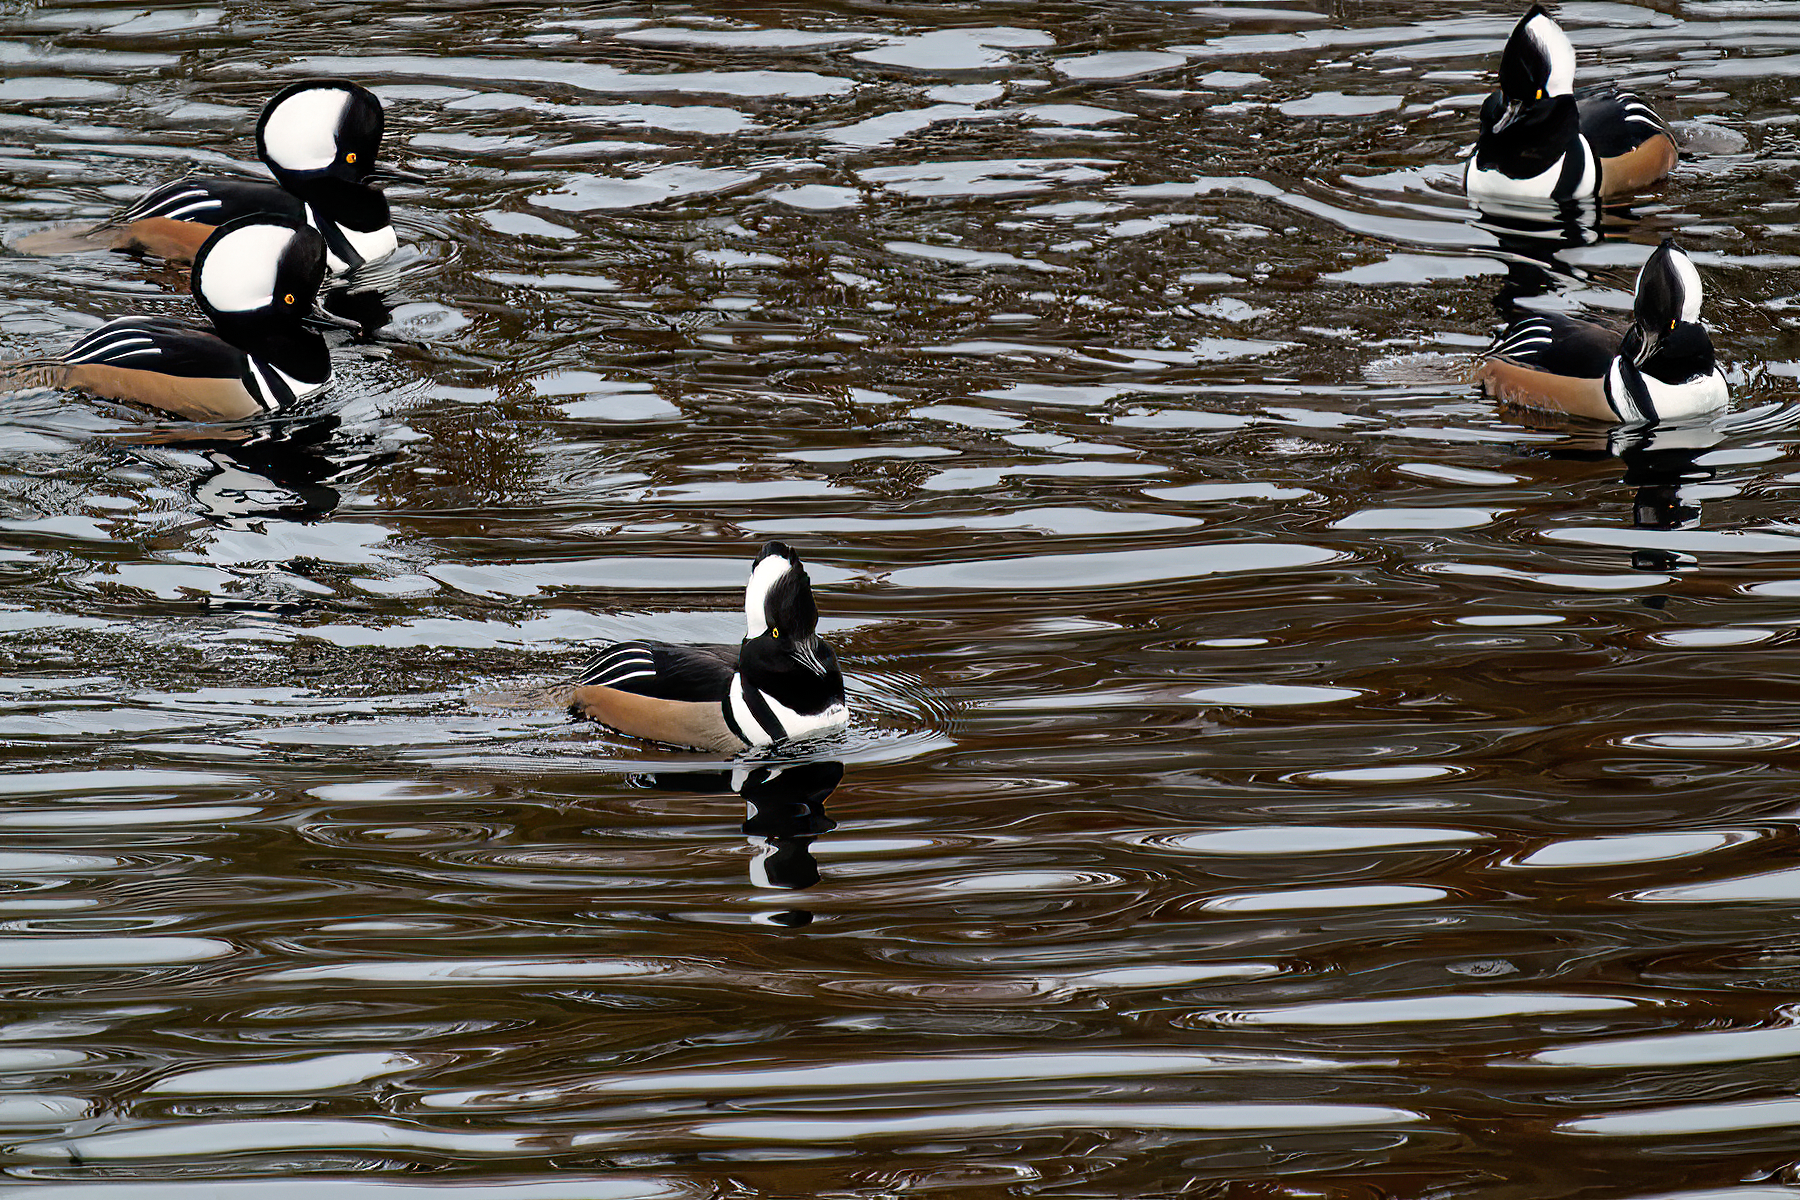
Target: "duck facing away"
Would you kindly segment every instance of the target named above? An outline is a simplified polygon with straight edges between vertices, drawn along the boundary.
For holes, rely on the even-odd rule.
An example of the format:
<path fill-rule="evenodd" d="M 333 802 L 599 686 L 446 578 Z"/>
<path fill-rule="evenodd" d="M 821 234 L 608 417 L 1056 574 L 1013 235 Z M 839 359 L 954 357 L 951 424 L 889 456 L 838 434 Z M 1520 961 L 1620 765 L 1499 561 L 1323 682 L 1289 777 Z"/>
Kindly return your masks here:
<path fill-rule="evenodd" d="M 569 711 L 629 735 L 665 743 L 730 753 L 840 729 L 849 721 L 842 678 L 832 647 L 817 634 L 817 612 L 808 577 L 797 554 L 782 542 L 769 542 L 754 562 L 745 594 L 746 636 L 740 645 L 679 645 L 641 640 L 607 646 L 583 668 L 574 685 Z"/>
<path fill-rule="evenodd" d="M 192 420 L 235 421 L 270 413 L 325 389 L 332 377 L 329 349 L 320 334 L 307 327 L 310 322 L 335 323 L 313 314 L 324 272 L 327 247 L 317 231 L 289 217 L 258 215 L 240 218 L 213 231 L 197 252 L 192 273 L 193 297 L 214 325 L 212 331 L 165 317 L 125 317 L 106 322 L 57 357 L 0 363 L 0 389 L 49 388 L 78 390 Z"/>
<path fill-rule="evenodd" d="M 1502 54 L 1498 88 L 1482 105 L 1478 142 L 1466 168 L 1465 189 L 1472 199 L 1532 203 L 1615 198 L 1646 188 L 1667 176 L 1677 161 L 1677 148 L 1669 127 L 1634 93 L 1609 84 L 1574 90 L 1575 53 L 1565 34 L 1538 4 L 1533 6 L 1513 29 Z"/>
<path fill-rule="evenodd" d="M 313 80 L 290 85 L 264 107 L 256 129 L 257 152 L 277 182 L 242 179 L 189 177 L 158 187 L 114 217 L 96 226 L 47 230 L 19 239 L 17 248 L 28 253 L 51 253 L 96 247 L 141 251 L 178 262 L 192 259 L 215 228 L 247 215 L 272 214 L 309 224 L 324 237 L 329 268 L 336 273 L 383 258 L 399 246 L 387 200 L 375 183 L 384 179 L 418 181 L 418 176 L 376 164 L 385 121 L 381 103 L 369 90 L 349 81 Z"/>
<path fill-rule="evenodd" d="M 1484 353 L 1472 377 L 1494 399 L 1520 407 L 1613 422 L 1677 420 L 1721 409 L 1729 399 L 1727 382 L 1716 361 L 1710 336 L 1700 321 L 1702 284 L 1692 261 L 1667 238 L 1640 269 L 1636 284 L 1632 324 L 1623 333 L 1600 324 L 1552 313 L 1534 314 L 1510 324 Z"/>

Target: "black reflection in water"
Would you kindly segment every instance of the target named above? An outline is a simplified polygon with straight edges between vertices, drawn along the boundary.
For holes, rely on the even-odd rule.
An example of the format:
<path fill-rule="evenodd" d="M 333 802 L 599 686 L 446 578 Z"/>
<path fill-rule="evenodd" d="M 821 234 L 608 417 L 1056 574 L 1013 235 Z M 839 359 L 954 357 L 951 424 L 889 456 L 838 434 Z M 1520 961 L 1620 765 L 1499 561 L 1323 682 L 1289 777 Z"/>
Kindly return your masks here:
<path fill-rule="evenodd" d="M 1688 485 L 1712 480 L 1717 472 L 1696 460 L 1720 441 L 1723 435 L 1711 424 L 1688 426 L 1628 426 L 1613 430 L 1609 442 L 1612 453 L 1625 464 L 1624 482 L 1635 487 L 1632 527 L 1665 531 L 1696 526 L 1701 516 L 1698 500 L 1685 490 Z M 1672 550 L 1643 548 L 1633 551 L 1632 567 L 1645 571 L 1663 571 L 1679 566 L 1682 557 Z"/>
<path fill-rule="evenodd" d="M 825 811 L 826 802 L 844 778 L 843 763 L 833 760 L 818 760 L 792 764 L 744 766 L 730 771 L 673 771 L 630 777 L 633 786 L 705 794 L 738 793 L 749 807 L 742 829 L 758 848 L 750 867 L 750 880 L 756 887 L 800 891 L 820 882 L 820 872 L 810 848 L 814 839 L 836 828 L 836 822 Z M 774 918 L 781 924 L 799 925 L 810 921 L 810 913 L 790 912 Z"/>
<path fill-rule="evenodd" d="M 1470 223 L 1495 237 L 1508 274 L 1494 298 L 1494 306 L 1504 320 L 1514 319 L 1519 301 L 1553 292 L 1560 286 L 1559 280 L 1582 279 L 1584 271 L 1558 258 L 1563 250 L 1601 242 L 1601 209 L 1593 201 L 1565 201 L 1537 206 L 1504 206 L 1488 203 L 1478 208 L 1478 217 Z"/>
<path fill-rule="evenodd" d="M 1507 321 L 1517 316 L 1517 302 L 1553 292 L 1568 281 L 1587 281 L 1596 273 L 1562 258 L 1564 251 L 1628 237 L 1638 240 L 1663 232 L 1666 222 L 1658 218 L 1641 216 L 1626 206 L 1603 207 L 1591 200 L 1571 200 L 1554 203 L 1508 206 L 1484 202 L 1471 224 L 1495 237 L 1508 274 L 1494 298 L 1494 306 Z"/>
<path fill-rule="evenodd" d="M 1722 441 L 1724 433 L 1712 422 L 1692 424 L 1640 423 L 1571 435 L 1564 442 L 1532 452 L 1549 458 L 1594 462 L 1617 458 L 1624 466 L 1623 483 L 1636 489 L 1632 506 L 1631 528 L 1663 531 L 1696 527 L 1702 517 L 1699 501 L 1689 488 L 1715 478 L 1715 469 L 1697 460 Z M 1638 570 L 1664 572 L 1683 565 L 1684 556 L 1670 549 L 1638 548 L 1632 551 L 1631 566 Z"/>
<path fill-rule="evenodd" d="M 320 306 L 327 313 L 345 323 L 345 327 L 356 327 L 362 337 L 371 339 L 392 321 L 394 306 L 386 292 L 379 287 L 365 284 L 330 287 L 321 297 Z"/>
<path fill-rule="evenodd" d="M 397 457 L 393 451 L 372 451 L 365 443 L 342 436 L 336 414 L 282 421 L 241 431 L 233 436 L 184 441 L 182 446 L 203 456 L 211 469 L 193 485 L 197 512 L 219 524 L 233 528 L 253 519 L 272 518 L 307 523 L 332 513 L 343 499 L 339 488 Z"/>

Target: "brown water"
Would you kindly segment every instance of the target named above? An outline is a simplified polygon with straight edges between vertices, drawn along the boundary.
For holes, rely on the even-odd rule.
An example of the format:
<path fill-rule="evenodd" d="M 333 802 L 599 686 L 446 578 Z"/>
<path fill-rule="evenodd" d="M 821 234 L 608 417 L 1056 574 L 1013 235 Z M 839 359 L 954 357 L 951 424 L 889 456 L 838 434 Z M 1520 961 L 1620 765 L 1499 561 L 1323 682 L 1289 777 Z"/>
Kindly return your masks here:
<path fill-rule="evenodd" d="M 129 413 L 42 392 L 0 398 L 0 921 L 0 1192 L 91 1198 L 495 1196 L 1792 1197 L 1800 1154 L 1800 867 L 1796 408 L 1800 298 L 1800 3 L 1566 4 L 1584 75 L 1639 83 L 1698 151 L 1663 193 L 1563 260 L 1562 306 L 1621 311 L 1645 248 L 1673 229 L 1700 263 L 1736 412 L 1654 441 L 1511 423 L 1454 379 L 1463 354 L 1485 342 L 1516 246 L 1471 222 L 1456 179 L 1511 8 L 1287 4 L 398 5 L 378 2 L 206 7 L 8 5 L 0 16 L 1 233 L 100 214 L 190 164 L 250 167 L 254 113 L 278 85 L 313 72 L 353 76 L 384 97 L 395 158 L 435 181 L 392 191 L 408 248 L 337 306 L 392 323 L 338 353 L 340 382 L 319 416 L 252 445 L 151 438 Z M 850 678 L 854 729 L 774 780 L 543 715 L 481 710 L 467 696 L 552 679 L 606 637 L 735 638 L 748 558 L 771 535 L 801 547 Z M 194 314 L 176 270 L 114 254 L 46 260 L 0 255 L 0 358 L 56 349 L 108 314 Z"/>

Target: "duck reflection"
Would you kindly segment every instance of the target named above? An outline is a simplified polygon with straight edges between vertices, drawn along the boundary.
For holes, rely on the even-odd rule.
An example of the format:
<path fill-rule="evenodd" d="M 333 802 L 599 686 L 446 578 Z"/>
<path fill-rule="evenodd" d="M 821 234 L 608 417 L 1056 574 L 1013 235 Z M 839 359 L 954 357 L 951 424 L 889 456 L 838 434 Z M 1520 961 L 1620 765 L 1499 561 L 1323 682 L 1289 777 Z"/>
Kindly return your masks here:
<path fill-rule="evenodd" d="M 1593 201 L 1574 200 L 1533 205 L 1503 205 L 1484 200 L 1470 224 L 1496 238 L 1500 257 L 1508 271 L 1493 303 L 1503 318 L 1511 320 L 1518 301 L 1547 294 L 1568 281 L 1585 279 L 1585 270 L 1560 258 L 1565 250 L 1596 244 L 1603 240 L 1601 208 Z"/>
<path fill-rule="evenodd" d="M 338 415 L 327 414 L 314 417 L 277 419 L 264 424 L 222 430 L 167 426 L 125 439 L 139 445 L 157 445 L 199 456 L 206 470 L 192 485 L 197 513 L 225 528 L 242 528 L 254 520 L 272 518 L 303 523 L 318 520 L 333 512 L 342 501 L 341 487 L 397 457 L 396 451 L 372 448 L 366 438 L 345 436 Z"/>
<path fill-rule="evenodd" d="M 1483 197 L 1469 225 L 1496 238 L 1498 256 L 1507 266 L 1507 276 L 1494 298 L 1495 307 L 1504 319 L 1513 320 L 1518 301 L 1548 294 L 1571 282 L 1588 282 L 1596 278 L 1594 270 L 1568 259 L 1566 252 L 1611 241 L 1658 239 L 1675 231 L 1672 223 L 1661 214 L 1641 214 L 1625 204 L 1602 205 L 1594 199 L 1506 203 Z"/>
<path fill-rule="evenodd" d="M 826 802 L 844 778 L 843 764 L 832 759 L 777 765 L 747 765 L 728 771 L 671 771 L 631 777 L 633 786 L 706 794 L 737 793 L 746 801 L 747 813 L 742 829 L 756 851 L 749 868 L 751 883 L 760 888 L 795 891 L 812 887 L 822 878 L 809 846 L 816 838 L 836 828 L 836 821 L 825 812 Z M 777 919 L 783 924 L 802 924 L 811 919 L 808 913 L 788 913 Z"/>
<path fill-rule="evenodd" d="M 1634 489 L 1631 528 L 1662 531 L 1692 528 L 1700 524 L 1702 486 L 1716 477 L 1716 469 L 1700 460 L 1723 440 L 1726 433 L 1714 422 L 1705 420 L 1679 423 L 1636 423 L 1570 434 L 1564 441 L 1532 452 L 1553 459 L 1597 462 L 1617 459 L 1624 467 L 1622 482 Z M 1658 548 L 1636 548 L 1630 556 L 1633 569 L 1664 573 L 1683 565 L 1684 557 L 1675 551 Z"/>

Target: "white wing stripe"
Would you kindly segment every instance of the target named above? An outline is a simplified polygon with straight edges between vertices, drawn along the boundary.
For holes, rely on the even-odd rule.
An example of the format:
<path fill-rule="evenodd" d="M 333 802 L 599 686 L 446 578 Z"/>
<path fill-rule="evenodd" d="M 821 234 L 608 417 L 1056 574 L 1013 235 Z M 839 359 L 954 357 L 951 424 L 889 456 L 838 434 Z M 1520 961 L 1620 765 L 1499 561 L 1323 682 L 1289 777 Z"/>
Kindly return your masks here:
<path fill-rule="evenodd" d="M 129 215 L 140 219 L 160 215 L 167 209 L 177 207 L 192 201 L 209 199 L 207 193 L 199 188 L 187 188 L 130 211 Z"/>
<path fill-rule="evenodd" d="M 177 209 L 161 214 L 166 219 L 176 220 L 203 209 L 221 207 L 221 201 L 209 199 L 185 205 Z"/>
<path fill-rule="evenodd" d="M 141 336 L 118 337 L 114 336 L 86 346 L 78 345 L 62 358 L 65 363 L 78 364 L 104 358 L 121 356 L 117 352 L 133 346 L 154 346 L 153 339 Z M 140 350 L 133 353 L 143 353 Z"/>
<path fill-rule="evenodd" d="M 582 686 L 604 686 L 611 687 L 630 679 L 647 676 L 653 676 L 655 673 L 653 669 L 644 669 L 616 675 L 608 675 L 602 678 L 593 679 Z"/>

